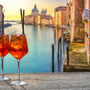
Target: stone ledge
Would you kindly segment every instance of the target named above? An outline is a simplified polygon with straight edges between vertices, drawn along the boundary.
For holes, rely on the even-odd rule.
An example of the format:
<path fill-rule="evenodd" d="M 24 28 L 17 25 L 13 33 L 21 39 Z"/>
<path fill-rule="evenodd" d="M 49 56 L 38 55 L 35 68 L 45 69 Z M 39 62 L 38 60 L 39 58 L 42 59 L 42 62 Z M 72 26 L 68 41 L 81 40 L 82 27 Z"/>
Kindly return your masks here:
<path fill-rule="evenodd" d="M 9 83 L 12 81 L 17 80 L 17 74 L 6 74 L 4 75 L 11 78 L 11 80 L 7 81 L 0 81 L 0 90 L 83 90 L 81 89 L 85 90 L 89 90 L 90 88 L 90 72 L 73 72 L 67 73 L 69 72 L 66 72 L 62 73 L 36 73 L 28 74 L 30 73 L 20 74 L 21 81 L 25 81 L 29 84 L 25 86 L 13 86 Z"/>

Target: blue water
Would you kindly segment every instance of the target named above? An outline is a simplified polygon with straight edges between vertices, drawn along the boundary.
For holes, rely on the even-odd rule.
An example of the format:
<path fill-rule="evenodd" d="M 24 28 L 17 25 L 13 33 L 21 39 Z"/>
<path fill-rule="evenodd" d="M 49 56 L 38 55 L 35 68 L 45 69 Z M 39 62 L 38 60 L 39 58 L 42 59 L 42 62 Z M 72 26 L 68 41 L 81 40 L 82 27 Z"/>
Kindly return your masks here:
<path fill-rule="evenodd" d="M 53 28 L 37 26 L 27 25 L 25 25 L 25 33 L 27 38 L 28 46 L 28 51 L 27 55 L 24 56 L 20 61 L 20 73 L 43 73 L 52 72 L 52 44 L 54 44 L 54 72 L 63 72 L 63 65 L 66 55 L 66 44 L 63 39 L 63 37 L 60 44 L 59 52 L 59 56 L 60 54 L 59 58 L 57 57 L 58 47 L 58 40 L 61 36 L 61 31 L 63 30 L 59 29 L 61 30 L 56 30 L 56 35 L 55 32 L 53 29 Z M 18 72 L 17 61 L 9 52 L 5 57 L 4 60 L 4 73 L 16 73 Z M 4 33 L 9 35 L 9 38 L 11 38 L 11 35 L 14 34 L 22 34 L 22 28 L 21 24 L 17 24 L 16 22 L 8 22 L 12 24 L 12 26 L 10 27 L 8 27 L 4 29 Z M 1 67 L 1 63 L 0 61 L 0 65 Z M 0 72 L 1 74 L 1 69 Z"/>
<path fill-rule="evenodd" d="M 20 73 L 39 73 L 48 72 L 52 72 L 52 49 L 51 47 L 53 43 L 54 45 L 54 32 L 52 28 L 46 27 L 35 26 L 25 25 L 25 33 L 27 38 L 28 46 L 29 51 L 27 55 L 23 57 L 20 61 Z M 4 73 L 17 73 L 17 60 L 9 53 L 5 56 L 4 61 Z M 6 33 L 4 34 L 8 34 L 11 37 L 12 34 L 21 34 L 22 32 L 22 28 L 21 24 L 16 24 L 15 22 L 11 24 L 14 24 L 10 27 L 5 28 L 4 32 Z M 0 61 L 0 65 L 1 67 L 1 63 Z"/>

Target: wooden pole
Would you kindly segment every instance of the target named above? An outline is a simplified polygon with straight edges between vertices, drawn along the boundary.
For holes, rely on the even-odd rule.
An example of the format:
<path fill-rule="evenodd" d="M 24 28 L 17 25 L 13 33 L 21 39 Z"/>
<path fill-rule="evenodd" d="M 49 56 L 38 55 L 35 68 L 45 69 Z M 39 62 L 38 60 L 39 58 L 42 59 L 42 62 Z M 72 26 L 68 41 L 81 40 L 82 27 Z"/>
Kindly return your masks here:
<path fill-rule="evenodd" d="M 54 72 L 54 44 L 52 44 L 52 72 Z"/>
<path fill-rule="evenodd" d="M 61 36 L 58 41 L 58 58 L 59 56 L 59 50 L 60 46 L 59 43 L 61 43 Z"/>
<path fill-rule="evenodd" d="M 58 58 L 59 56 L 59 39 L 58 41 Z"/>
<path fill-rule="evenodd" d="M 54 29 L 54 42 L 56 45 L 56 39 L 55 28 Z"/>
<path fill-rule="evenodd" d="M 69 46 L 67 46 L 67 66 L 69 66 Z"/>

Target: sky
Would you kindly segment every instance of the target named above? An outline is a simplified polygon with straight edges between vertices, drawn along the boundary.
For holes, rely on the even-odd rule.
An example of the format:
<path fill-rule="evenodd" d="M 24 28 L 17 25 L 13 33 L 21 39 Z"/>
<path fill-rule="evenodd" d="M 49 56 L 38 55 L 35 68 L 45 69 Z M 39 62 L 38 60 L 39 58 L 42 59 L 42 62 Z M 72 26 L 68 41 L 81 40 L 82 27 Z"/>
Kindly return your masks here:
<path fill-rule="evenodd" d="M 54 16 L 54 9 L 59 6 L 65 6 L 67 1 L 69 0 L 0 0 L 0 3 L 3 7 L 4 14 L 5 16 L 5 20 L 20 20 L 20 9 L 24 9 L 25 11 L 25 15 L 30 15 L 32 10 L 33 9 L 35 4 L 36 4 L 40 14 L 41 10 L 43 9 L 41 8 L 46 9 L 47 9 L 47 13 L 50 15 Z"/>

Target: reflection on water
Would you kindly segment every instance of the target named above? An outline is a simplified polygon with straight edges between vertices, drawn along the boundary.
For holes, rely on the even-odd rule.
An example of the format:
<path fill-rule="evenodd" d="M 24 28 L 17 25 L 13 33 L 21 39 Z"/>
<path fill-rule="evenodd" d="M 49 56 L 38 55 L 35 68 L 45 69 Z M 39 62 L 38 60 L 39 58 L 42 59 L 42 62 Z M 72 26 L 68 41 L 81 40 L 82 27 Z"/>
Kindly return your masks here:
<path fill-rule="evenodd" d="M 58 44 L 58 40 L 61 36 L 61 31 L 63 30 L 59 29 L 61 30 L 56 30 L 56 34 L 54 36 L 54 30 L 51 28 L 47 27 L 35 26 L 25 25 L 25 33 L 27 38 L 28 46 L 29 51 L 27 55 L 23 57 L 20 61 L 20 73 L 39 73 L 48 72 L 52 72 L 52 44 L 54 44 L 55 48 L 54 62 L 55 64 L 55 72 L 59 72 L 58 71 L 62 72 L 63 70 L 63 62 L 64 64 L 63 56 L 65 55 L 65 42 L 63 42 L 63 37 L 60 44 L 60 55 L 59 59 L 57 56 Z M 9 54 L 6 57 L 5 55 L 4 62 L 4 72 L 7 73 L 17 73 L 17 61 L 14 57 Z M 5 34 L 7 34 L 11 37 L 12 34 L 21 34 L 22 32 L 22 28 L 21 24 L 18 24 L 14 22 L 12 26 L 10 27 L 5 28 Z M 63 47 L 64 45 L 64 48 L 61 47 Z M 1 66 L 1 61 L 0 64 Z"/>
<path fill-rule="evenodd" d="M 65 41 L 64 40 L 63 33 L 62 35 L 63 31 L 62 29 L 58 29 L 57 31 L 57 28 L 54 32 L 54 38 L 55 52 L 55 72 L 63 72 L 63 66 L 66 56 L 66 46 L 67 46 Z M 59 58 L 58 56 L 58 52 L 57 54 L 58 50 L 58 41 L 60 37 L 59 50 Z"/>

